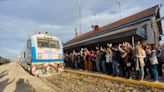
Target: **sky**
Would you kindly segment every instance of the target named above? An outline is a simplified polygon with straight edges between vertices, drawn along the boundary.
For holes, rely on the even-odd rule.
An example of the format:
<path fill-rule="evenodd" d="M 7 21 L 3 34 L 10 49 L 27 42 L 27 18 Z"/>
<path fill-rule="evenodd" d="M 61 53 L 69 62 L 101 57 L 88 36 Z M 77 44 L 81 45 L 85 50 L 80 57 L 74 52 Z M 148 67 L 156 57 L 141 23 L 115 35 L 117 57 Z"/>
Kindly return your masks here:
<path fill-rule="evenodd" d="M 64 42 L 68 41 L 69 40 L 75 36 L 75 28 L 76 28 L 78 32 L 80 29 L 79 24 L 80 26 L 80 21 L 78 4 L 78 0 L 0 0 L 0 56 L 11 59 L 13 60 L 17 58 L 21 51 L 24 47 L 26 42 L 29 37 L 39 32 L 47 32 L 58 37 L 59 38 Z M 82 0 L 80 1 L 81 11 L 81 33 L 84 33 L 91 30 L 91 25 L 95 25 L 96 24 L 102 26 L 111 23 L 120 19 L 119 7 L 116 3 L 116 0 Z M 157 4 L 163 4 L 163 7 L 161 7 L 160 12 L 161 12 L 161 16 L 164 16 L 164 0 L 119 0 L 121 5 L 121 18 L 123 18 L 131 15 L 148 8 L 153 6 Z M 164 26 L 164 22 L 162 22 L 163 28 Z"/>

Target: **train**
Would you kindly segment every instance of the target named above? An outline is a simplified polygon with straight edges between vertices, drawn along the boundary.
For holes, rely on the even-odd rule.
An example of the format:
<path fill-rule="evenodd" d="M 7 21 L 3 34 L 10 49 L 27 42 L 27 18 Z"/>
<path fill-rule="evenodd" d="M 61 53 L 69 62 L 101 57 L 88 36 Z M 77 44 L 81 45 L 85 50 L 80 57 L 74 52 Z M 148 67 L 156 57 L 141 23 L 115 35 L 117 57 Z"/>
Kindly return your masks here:
<path fill-rule="evenodd" d="M 0 56 L 0 65 L 5 64 L 11 62 L 11 60 L 4 58 Z"/>
<path fill-rule="evenodd" d="M 40 77 L 45 76 L 51 76 L 62 72 L 63 70 L 64 72 L 64 56 L 63 45 L 61 40 L 55 36 L 48 34 L 48 32 L 39 32 L 39 33 L 32 36 L 26 41 L 26 44 L 24 48 L 21 52 L 19 56 L 19 62 L 23 67 L 25 69 L 33 75 Z"/>

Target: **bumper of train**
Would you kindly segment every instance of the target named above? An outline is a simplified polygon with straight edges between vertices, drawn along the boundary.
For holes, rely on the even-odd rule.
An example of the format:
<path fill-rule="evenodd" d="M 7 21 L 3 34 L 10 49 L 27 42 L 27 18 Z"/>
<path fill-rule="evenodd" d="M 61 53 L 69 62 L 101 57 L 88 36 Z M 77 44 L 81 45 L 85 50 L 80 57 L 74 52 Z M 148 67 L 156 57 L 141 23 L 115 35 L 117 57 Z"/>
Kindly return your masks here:
<path fill-rule="evenodd" d="M 32 63 L 31 72 L 33 75 L 41 77 L 44 76 L 51 76 L 61 72 L 64 71 L 64 63 L 62 62 L 42 62 L 44 63 L 39 62 L 37 63 Z"/>

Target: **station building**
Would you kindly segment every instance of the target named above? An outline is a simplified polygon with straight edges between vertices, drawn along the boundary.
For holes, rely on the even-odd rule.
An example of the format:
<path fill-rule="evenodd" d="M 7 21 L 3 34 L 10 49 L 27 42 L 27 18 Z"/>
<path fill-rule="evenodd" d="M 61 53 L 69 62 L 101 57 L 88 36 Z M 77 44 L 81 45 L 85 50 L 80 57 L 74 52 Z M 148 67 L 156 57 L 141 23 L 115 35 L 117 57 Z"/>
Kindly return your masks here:
<path fill-rule="evenodd" d="M 92 30 L 88 32 L 75 37 L 68 41 L 69 42 L 64 43 L 64 49 L 65 51 L 69 51 L 76 50 L 80 48 L 89 47 L 91 48 L 96 46 L 100 46 L 104 45 L 108 43 L 121 43 L 126 41 L 131 43 L 132 46 L 135 46 L 135 43 L 139 41 L 144 45 L 145 44 L 155 44 L 159 43 L 160 38 L 159 40 L 161 33 L 162 35 L 162 30 L 161 21 L 157 21 L 160 17 L 160 9 L 158 5 L 157 5 L 137 13 L 128 17 L 124 18 L 110 24 L 100 27 L 98 25 Z"/>

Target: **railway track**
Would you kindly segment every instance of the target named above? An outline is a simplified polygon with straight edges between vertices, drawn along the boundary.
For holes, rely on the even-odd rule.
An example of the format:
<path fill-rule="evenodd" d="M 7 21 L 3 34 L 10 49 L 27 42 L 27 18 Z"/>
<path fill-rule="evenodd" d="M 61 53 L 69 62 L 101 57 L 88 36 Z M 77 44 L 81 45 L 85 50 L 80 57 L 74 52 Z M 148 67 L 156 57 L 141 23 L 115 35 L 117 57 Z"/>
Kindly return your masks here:
<path fill-rule="evenodd" d="M 52 77 L 48 77 L 42 78 L 49 86 L 53 87 L 57 87 L 59 92 L 164 92 L 164 84 L 160 83 L 145 82 L 145 81 L 142 82 L 134 80 L 125 79 L 121 78 L 113 77 L 106 75 L 93 73 L 84 71 L 74 70 L 66 69 L 64 72 L 59 75 L 54 76 Z"/>

